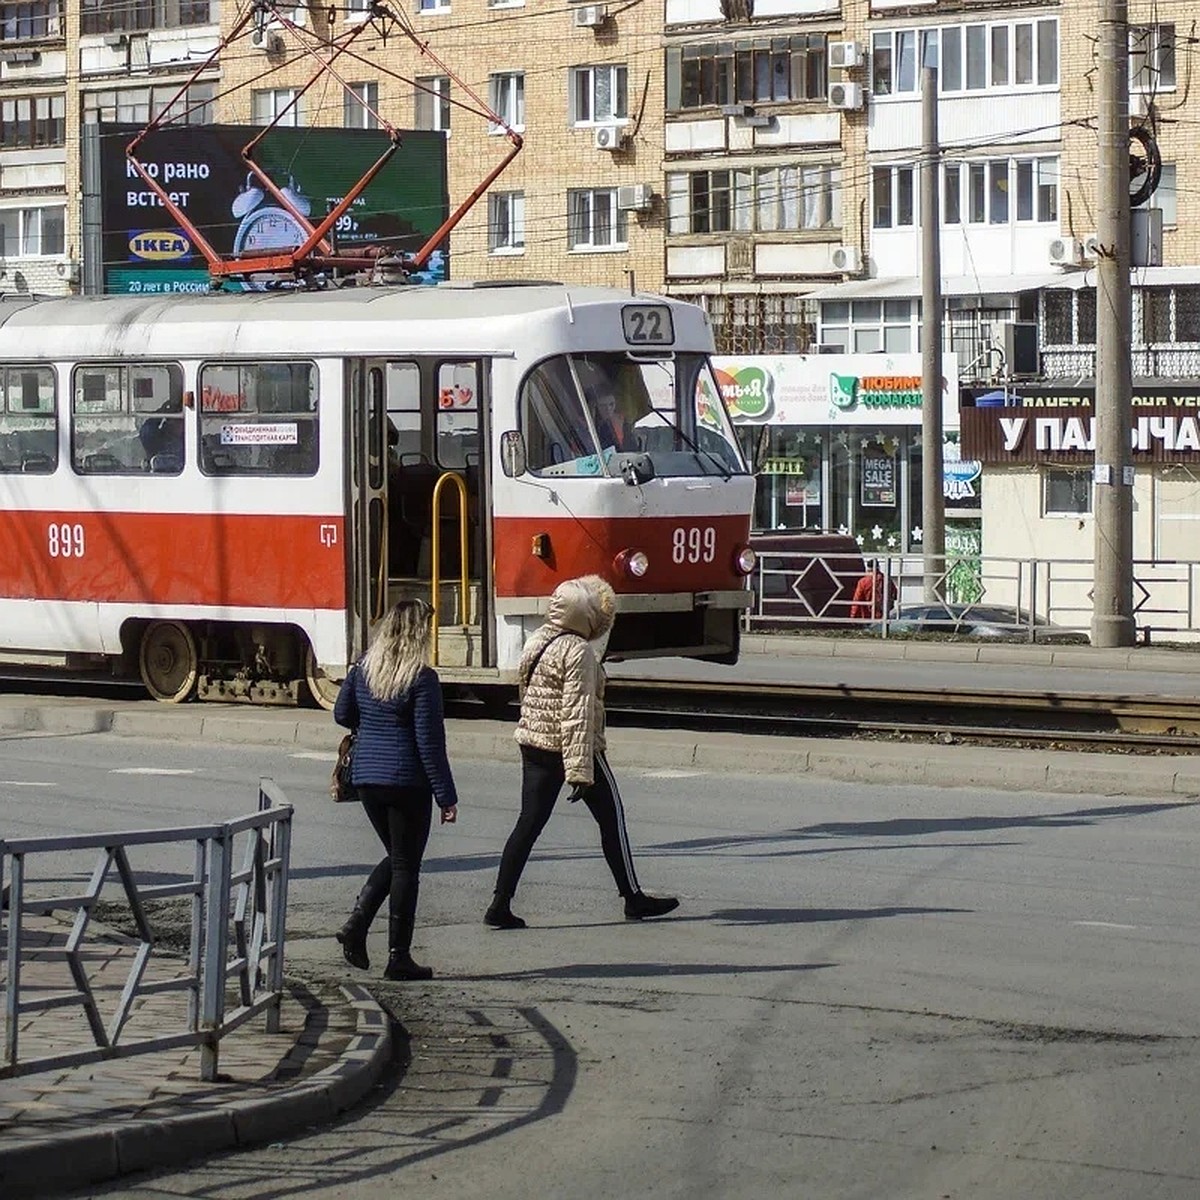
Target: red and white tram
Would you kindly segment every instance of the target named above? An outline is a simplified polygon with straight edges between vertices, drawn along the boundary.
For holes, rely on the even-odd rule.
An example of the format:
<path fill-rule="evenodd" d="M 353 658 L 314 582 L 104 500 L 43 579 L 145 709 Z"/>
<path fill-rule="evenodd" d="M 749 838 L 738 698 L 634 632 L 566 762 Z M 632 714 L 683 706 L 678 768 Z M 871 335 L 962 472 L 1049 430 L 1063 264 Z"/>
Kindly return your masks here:
<path fill-rule="evenodd" d="M 153 696 L 291 702 L 308 690 L 325 705 L 390 601 L 423 594 L 438 608 L 438 666 L 444 678 L 511 683 L 520 650 L 558 581 L 584 573 L 601 573 L 619 593 L 619 613 L 607 648 L 611 658 L 677 655 L 732 661 L 753 558 L 748 542 L 754 488 L 710 370 L 711 334 L 701 309 L 667 299 L 560 285 L 450 285 L 163 297 L 0 300 L 0 659 L 68 668 L 108 661 L 122 674 L 138 671 Z"/>

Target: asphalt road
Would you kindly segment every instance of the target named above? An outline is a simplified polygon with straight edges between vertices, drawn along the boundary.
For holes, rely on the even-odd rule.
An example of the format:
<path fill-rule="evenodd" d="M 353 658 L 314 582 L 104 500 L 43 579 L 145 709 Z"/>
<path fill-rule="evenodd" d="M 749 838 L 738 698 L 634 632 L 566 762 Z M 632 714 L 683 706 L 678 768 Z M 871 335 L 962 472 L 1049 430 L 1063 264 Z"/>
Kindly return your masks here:
<path fill-rule="evenodd" d="M 411 1038 L 400 1078 L 340 1126 L 177 1172 L 88 1192 L 95 1197 L 366 1200 L 400 1189 L 426 1198 L 804 1197 L 808 1200 L 1011 1200 L 1192 1199 L 1200 1186 L 1200 938 L 1195 919 L 1197 808 L 1189 803 L 834 783 L 784 777 L 620 770 L 643 885 L 683 897 L 678 916 L 642 926 L 623 922 L 586 811 L 562 803 L 535 854 L 515 906 L 532 928 L 512 935 L 487 930 L 479 921 L 516 803 L 514 766 L 457 761 L 462 823 L 434 831 L 424 880 L 415 951 L 440 971 L 432 984 L 381 987 Z M 331 933 L 378 850 L 360 813 L 331 805 L 323 794 L 329 763 L 308 753 L 95 736 L 0 740 L 0 826 L 7 835 L 179 823 L 252 809 L 258 775 L 275 777 L 298 809 L 288 962 L 296 974 L 342 975 Z M 184 867 L 183 853 L 133 866 L 165 876 Z M 373 957 L 383 956 L 382 928 L 372 939 Z M 63 877 L 86 868 L 61 860 Z"/>

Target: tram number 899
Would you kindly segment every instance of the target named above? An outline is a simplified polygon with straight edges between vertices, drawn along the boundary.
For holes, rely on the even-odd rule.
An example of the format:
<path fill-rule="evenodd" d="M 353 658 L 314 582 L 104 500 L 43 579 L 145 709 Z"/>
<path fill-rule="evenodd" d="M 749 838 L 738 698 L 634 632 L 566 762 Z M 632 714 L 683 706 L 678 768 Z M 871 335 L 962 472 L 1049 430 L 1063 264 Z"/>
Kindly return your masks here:
<path fill-rule="evenodd" d="M 680 527 L 673 530 L 672 537 L 672 561 L 677 564 L 688 563 L 710 563 L 715 559 L 717 538 L 716 530 L 713 526 L 701 527 L 694 526 L 687 528 Z"/>
<path fill-rule="evenodd" d="M 48 550 L 51 558 L 83 558 L 85 551 L 85 539 L 83 524 L 51 523 L 48 527 Z"/>

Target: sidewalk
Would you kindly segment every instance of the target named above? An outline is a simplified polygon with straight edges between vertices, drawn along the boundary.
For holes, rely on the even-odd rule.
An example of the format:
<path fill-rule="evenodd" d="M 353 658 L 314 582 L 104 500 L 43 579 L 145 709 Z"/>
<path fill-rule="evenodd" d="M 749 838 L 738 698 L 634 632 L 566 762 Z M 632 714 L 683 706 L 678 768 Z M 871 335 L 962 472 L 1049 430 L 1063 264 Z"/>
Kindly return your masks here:
<path fill-rule="evenodd" d="M 139 1170 L 177 1165 L 198 1157 L 296 1134 L 308 1126 L 326 1123 L 361 1100 L 378 1081 L 392 1056 L 389 1019 L 363 987 L 311 990 L 299 981 L 288 981 L 278 1034 L 265 1033 L 265 1014 L 254 1018 L 220 1041 L 218 1081 L 201 1082 L 199 1049 L 167 1050 L 0 1080 L 0 1195 L 6 1200 L 47 1196 Z M 103 1020 L 108 1021 L 117 1006 L 138 943 L 92 924 L 80 955 Z M 48 948 L 61 945 L 69 925 L 51 918 L 27 918 L 28 944 L 42 947 L 22 955 L 22 996 L 28 998 L 73 990 L 66 961 Z M 93 1048 L 94 1044 L 82 1007 L 72 1005 L 22 1017 L 19 1026 L 21 1059 Z M 119 1042 L 172 1034 L 185 1029 L 183 993 L 152 994 L 138 1001 Z M 149 959 L 146 981 L 175 976 L 181 961 L 157 951 Z"/>

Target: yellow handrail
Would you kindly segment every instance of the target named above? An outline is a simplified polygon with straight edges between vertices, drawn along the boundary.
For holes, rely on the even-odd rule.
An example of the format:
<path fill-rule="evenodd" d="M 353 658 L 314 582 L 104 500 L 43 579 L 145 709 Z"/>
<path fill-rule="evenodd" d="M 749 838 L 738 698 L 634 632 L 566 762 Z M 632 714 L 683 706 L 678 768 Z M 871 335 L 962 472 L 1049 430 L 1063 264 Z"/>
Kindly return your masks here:
<path fill-rule="evenodd" d="M 468 537 L 467 514 L 468 495 L 464 478 L 455 472 L 445 472 L 436 481 L 432 496 L 431 601 L 433 610 L 432 661 L 434 666 L 438 665 L 438 637 L 440 629 L 440 505 L 442 488 L 448 482 L 452 480 L 457 489 L 460 507 L 459 519 L 461 587 L 459 605 L 459 624 L 465 626 L 469 623 L 468 564 Z"/>

